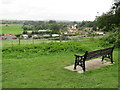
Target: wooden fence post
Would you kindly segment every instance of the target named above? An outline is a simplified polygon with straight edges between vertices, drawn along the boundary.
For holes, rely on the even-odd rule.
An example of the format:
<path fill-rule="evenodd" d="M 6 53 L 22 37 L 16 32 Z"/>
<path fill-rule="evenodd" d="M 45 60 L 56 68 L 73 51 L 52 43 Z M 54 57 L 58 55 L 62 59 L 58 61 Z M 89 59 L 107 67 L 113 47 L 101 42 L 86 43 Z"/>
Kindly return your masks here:
<path fill-rule="evenodd" d="M 33 41 L 33 45 L 34 43 L 34 37 L 32 41 Z"/>
<path fill-rule="evenodd" d="M 13 47 L 13 39 L 12 41 L 12 49 Z"/>
<path fill-rule="evenodd" d="M 20 36 L 19 38 L 19 46 L 20 44 Z"/>

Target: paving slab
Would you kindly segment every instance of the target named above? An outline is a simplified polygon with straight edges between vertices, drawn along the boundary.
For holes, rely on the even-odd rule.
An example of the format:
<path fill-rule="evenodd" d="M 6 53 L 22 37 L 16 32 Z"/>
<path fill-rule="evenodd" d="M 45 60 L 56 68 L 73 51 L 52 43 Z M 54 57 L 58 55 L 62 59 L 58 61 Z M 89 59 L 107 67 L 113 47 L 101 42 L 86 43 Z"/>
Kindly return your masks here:
<path fill-rule="evenodd" d="M 101 68 L 103 66 L 110 65 L 114 65 L 110 63 L 112 62 L 104 60 L 102 63 L 101 59 L 94 59 L 92 60 L 87 61 L 85 62 L 86 68 L 86 72 L 88 70 Z M 69 65 L 71 66 L 67 66 L 63 68 L 70 70 L 71 71 L 77 71 L 79 73 L 83 73 L 85 71 L 83 71 L 81 66 L 77 66 L 76 70 L 74 70 L 74 65 Z"/>

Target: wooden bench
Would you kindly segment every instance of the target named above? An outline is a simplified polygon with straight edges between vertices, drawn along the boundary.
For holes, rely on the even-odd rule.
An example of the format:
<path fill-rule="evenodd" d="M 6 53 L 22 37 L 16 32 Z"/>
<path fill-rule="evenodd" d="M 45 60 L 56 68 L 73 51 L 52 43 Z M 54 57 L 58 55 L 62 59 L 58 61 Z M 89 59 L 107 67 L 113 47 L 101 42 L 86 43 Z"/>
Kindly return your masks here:
<path fill-rule="evenodd" d="M 81 66 L 83 70 L 84 72 L 85 70 L 85 61 L 90 59 L 95 58 L 102 56 L 102 60 L 103 62 L 104 58 L 108 58 L 112 61 L 110 62 L 113 63 L 113 55 L 112 57 L 113 50 L 115 46 L 114 45 L 113 47 L 102 49 L 94 51 L 88 52 L 87 50 L 83 56 L 79 55 L 74 55 L 75 57 L 75 62 L 74 69 L 76 69 L 77 65 Z"/>

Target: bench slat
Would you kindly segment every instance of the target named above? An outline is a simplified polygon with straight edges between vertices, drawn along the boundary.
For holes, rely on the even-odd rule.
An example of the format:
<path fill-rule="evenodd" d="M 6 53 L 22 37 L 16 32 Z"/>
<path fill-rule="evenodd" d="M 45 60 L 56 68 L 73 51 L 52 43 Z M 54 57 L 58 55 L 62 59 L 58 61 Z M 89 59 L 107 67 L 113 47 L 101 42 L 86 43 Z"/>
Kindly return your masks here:
<path fill-rule="evenodd" d="M 111 63 L 113 63 L 112 54 L 113 50 L 115 46 L 112 47 L 103 49 L 102 49 L 94 51 L 88 52 L 87 50 L 86 52 L 83 56 L 79 55 L 74 55 L 76 56 L 74 69 L 76 69 L 76 66 L 79 65 L 83 68 L 83 71 L 85 71 L 85 61 L 90 59 L 102 56 L 102 62 L 105 57 L 106 57 L 110 59 L 111 61 Z"/>
<path fill-rule="evenodd" d="M 98 57 L 105 55 L 111 54 L 113 47 L 111 48 L 107 48 L 99 50 L 88 52 L 86 56 L 86 60 Z"/>

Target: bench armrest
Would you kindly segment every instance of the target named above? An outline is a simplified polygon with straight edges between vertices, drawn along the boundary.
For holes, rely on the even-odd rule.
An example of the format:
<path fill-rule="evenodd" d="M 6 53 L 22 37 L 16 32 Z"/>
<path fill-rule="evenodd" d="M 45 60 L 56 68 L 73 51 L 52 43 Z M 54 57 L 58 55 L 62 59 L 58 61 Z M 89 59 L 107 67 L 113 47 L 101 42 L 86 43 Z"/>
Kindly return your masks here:
<path fill-rule="evenodd" d="M 78 55 L 75 54 L 74 56 L 81 57 L 82 57 L 84 56 Z"/>

